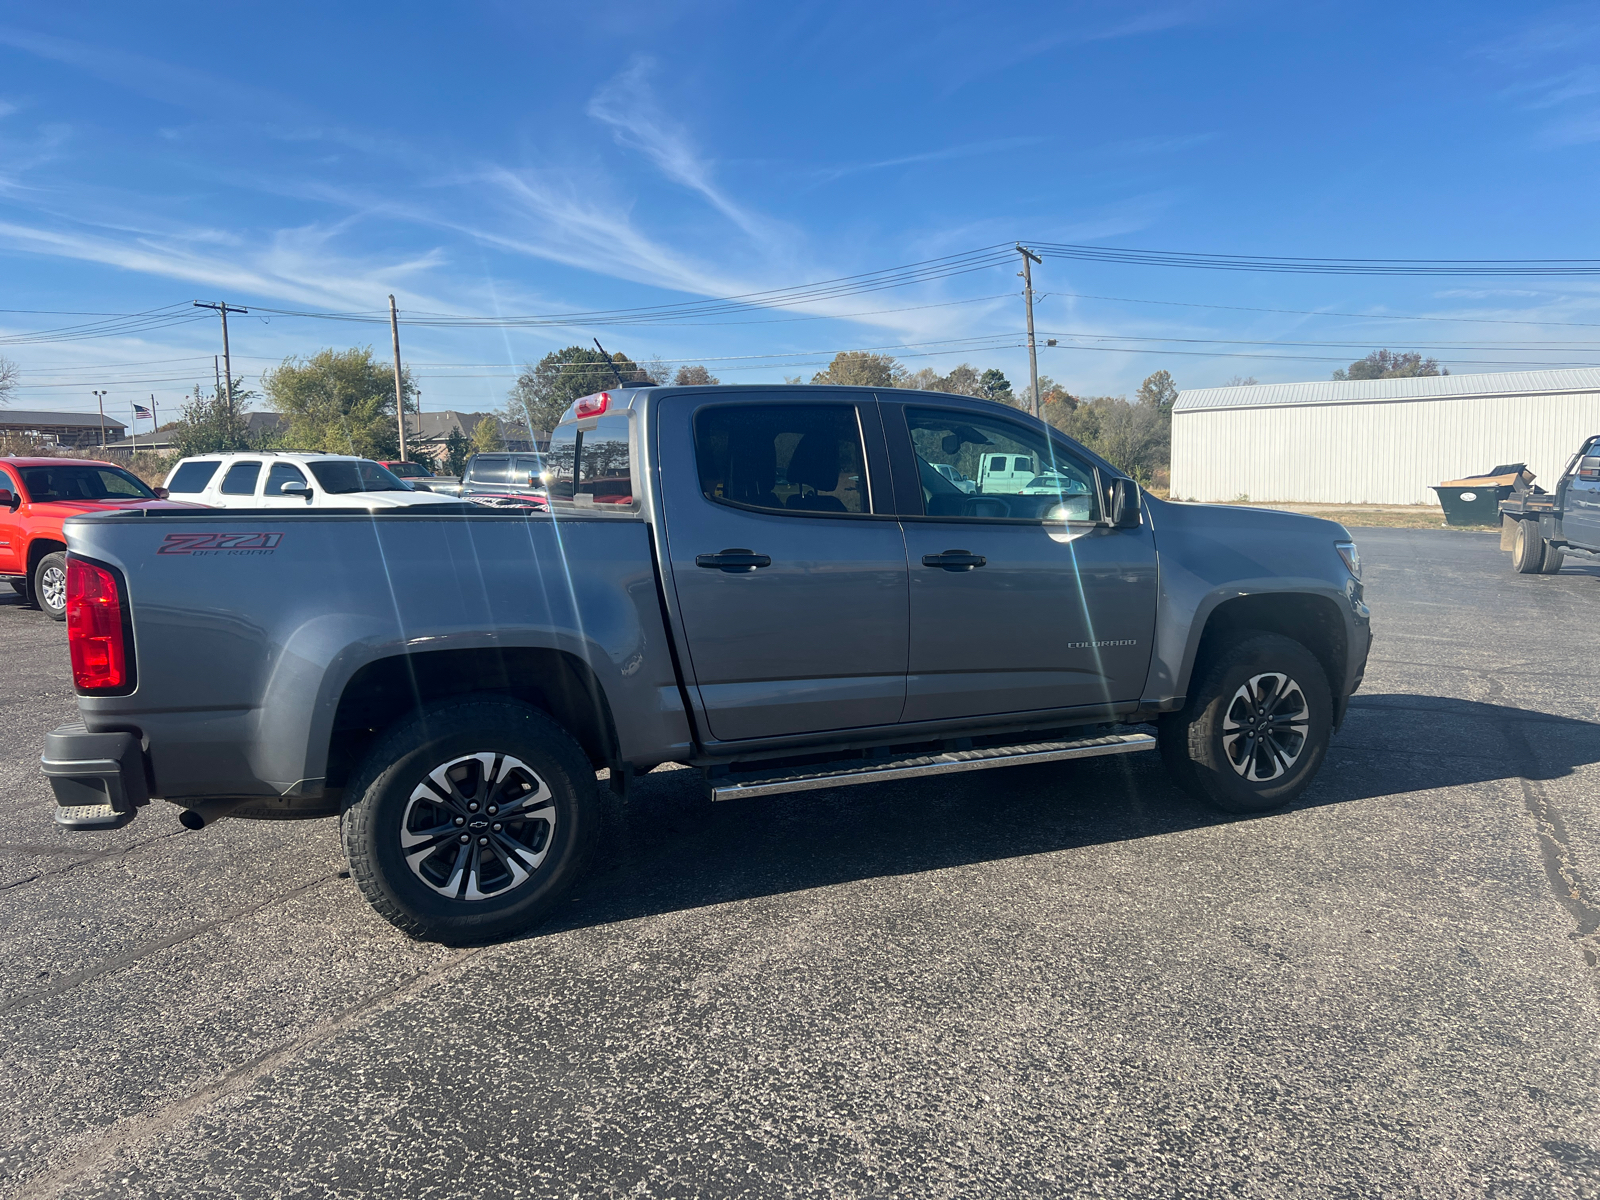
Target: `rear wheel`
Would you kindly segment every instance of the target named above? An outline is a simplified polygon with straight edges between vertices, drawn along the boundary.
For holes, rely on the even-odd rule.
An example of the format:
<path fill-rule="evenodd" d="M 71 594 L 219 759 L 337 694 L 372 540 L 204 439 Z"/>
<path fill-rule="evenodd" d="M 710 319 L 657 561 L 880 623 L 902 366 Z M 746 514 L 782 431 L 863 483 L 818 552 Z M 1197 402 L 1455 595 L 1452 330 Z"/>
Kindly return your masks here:
<path fill-rule="evenodd" d="M 44 556 L 37 565 L 34 576 L 33 597 L 40 609 L 56 621 L 64 621 L 66 614 L 66 553 L 56 552 Z"/>
<path fill-rule="evenodd" d="M 1558 573 L 1562 568 L 1564 561 L 1564 552 L 1546 542 L 1544 546 L 1544 557 L 1540 573 L 1551 575 Z"/>
<path fill-rule="evenodd" d="M 1512 558 L 1514 569 L 1519 573 L 1527 574 L 1540 573 L 1544 565 L 1546 550 L 1546 544 L 1540 535 L 1538 522 L 1523 520 L 1518 523 L 1514 539 Z"/>
<path fill-rule="evenodd" d="M 1295 800 L 1310 784 L 1325 757 L 1332 730 L 1332 701 L 1326 676 L 1319 661 L 1301 644 L 1277 634 L 1251 634 L 1214 653 L 1181 711 L 1163 717 L 1158 730 L 1161 756 L 1175 782 L 1195 796 L 1233 813 L 1266 812 Z"/>
<path fill-rule="evenodd" d="M 513 701 L 451 701 L 434 706 L 390 731 L 372 751 L 347 793 L 353 800 L 340 822 L 352 874 L 364 896 L 379 914 L 412 936 L 454 944 L 488 941 L 523 931 L 547 914 L 583 872 L 598 835 L 600 811 L 592 766 L 573 738 L 544 713 Z"/>

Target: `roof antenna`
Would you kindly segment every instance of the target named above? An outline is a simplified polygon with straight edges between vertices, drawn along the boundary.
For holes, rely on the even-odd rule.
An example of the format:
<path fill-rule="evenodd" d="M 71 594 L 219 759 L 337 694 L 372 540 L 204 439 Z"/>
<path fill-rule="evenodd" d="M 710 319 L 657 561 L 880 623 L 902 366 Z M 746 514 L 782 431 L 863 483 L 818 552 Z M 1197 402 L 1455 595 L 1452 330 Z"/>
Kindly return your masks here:
<path fill-rule="evenodd" d="M 606 364 L 610 369 L 616 381 L 618 388 L 623 388 L 625 384 L 616 366 L 614 361 L 599 342 L 597 338 L 593 338 L 594 342 L 602 355 Z"/>

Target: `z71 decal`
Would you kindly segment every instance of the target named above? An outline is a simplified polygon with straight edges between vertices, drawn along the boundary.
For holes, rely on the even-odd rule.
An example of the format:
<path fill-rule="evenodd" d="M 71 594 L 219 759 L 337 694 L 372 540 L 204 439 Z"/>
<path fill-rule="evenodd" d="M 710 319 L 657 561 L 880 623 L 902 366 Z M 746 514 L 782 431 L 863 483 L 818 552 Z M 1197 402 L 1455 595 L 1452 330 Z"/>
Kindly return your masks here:
<path fill-rule="evenodd" d="M 161 555 L 267 555 L 273 552 L 284 536 L 280 532 L 254 533 L 172 533 L 167 535 L 156 552 Z"/>

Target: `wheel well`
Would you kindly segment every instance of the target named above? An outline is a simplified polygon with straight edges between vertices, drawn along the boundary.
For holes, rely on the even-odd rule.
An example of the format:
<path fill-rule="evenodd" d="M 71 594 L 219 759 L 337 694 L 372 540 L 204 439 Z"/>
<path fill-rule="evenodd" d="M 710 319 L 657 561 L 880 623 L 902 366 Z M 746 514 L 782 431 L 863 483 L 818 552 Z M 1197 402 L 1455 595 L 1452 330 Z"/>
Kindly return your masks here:
<path fill-rule="evenodd" d="M 589 667 L 574 655 L 550 649 L 510 648 L 437 651 L 384 658 L 364 666 L 350 679 L 341 695 L 331 734 L 326 774 L 328 788 L 343 787 L 378 734 L 430 702 L 451 697 L 501 695 L 522 700 L 548 713 L 574 736 L 596 767 L 609 765 L 616 757 L 615 727 L 605 697 Z"/>
<path fill-rule="evenodd" d="M 32 578 L 40 560 L 50 553 L 66 551 L 68 547 L 62 542 L 47 538 L 39 538 L 29 543 L 26 568 L 30 587 L 32 583 Z"/>
<path fill-rule="evenodd" d="M 1336 603 L 1325 597 L 1299 593 L 1267 593 L 1234 598 L 1219 605 L 1208 617 L 1190 674 L 1191 687 L 1219 649 L 1246 633 L 1261 632 L 1277 633 L 1303 644 L 1322 665 L 1334 701 L 1336 726 L 1342 720 L 1347 699 L 1344 693 L 1347 658 L 1347 634 Z"/>

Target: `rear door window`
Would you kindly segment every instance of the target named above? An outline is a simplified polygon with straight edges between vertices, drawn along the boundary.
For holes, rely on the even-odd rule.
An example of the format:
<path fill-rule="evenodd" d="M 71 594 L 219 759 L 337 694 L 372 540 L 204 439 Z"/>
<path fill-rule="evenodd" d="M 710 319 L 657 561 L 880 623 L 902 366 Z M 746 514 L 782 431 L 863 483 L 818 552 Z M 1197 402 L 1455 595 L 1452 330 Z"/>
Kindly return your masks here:
<path fill-rule="evenodd" d="M 861 515 L 871 512 L 861 426 L 855 406 L 843 404 L 719 405 L 700 409 L 694 420 L 695 450 L 702 494 L 714 502 L 789 514 Z"/>
<path fill-rule="evenodd" d="M 507 483 L 511 459 L 505 456 L 478 456 L 473 459 L 468 472 L 468 478 L 470 482 L 482 484 L 502 484 Z"/>
<path fill-rule="evenodd" d="M 255 495 L 256 485 L 262 463 L 258 461 L 241 461 L 232 465 L 227 472 L 220 487 L 221 493 L 227 495 Z"/>
<path fill-rule="evenodd" d="M 215 473 L 219 465 L 218 460 L 185 462 L 179 466 L 167 486 L 170 493 L 194 494 L 203 491 Z"/>

